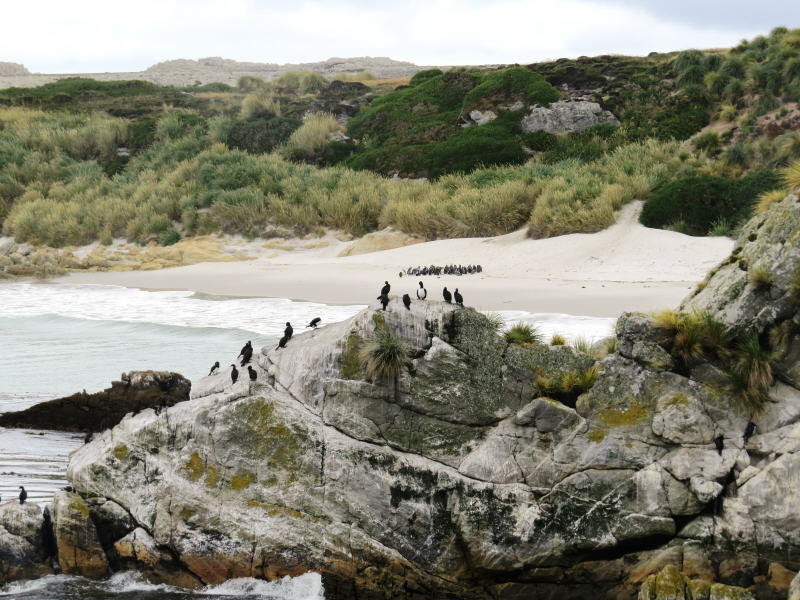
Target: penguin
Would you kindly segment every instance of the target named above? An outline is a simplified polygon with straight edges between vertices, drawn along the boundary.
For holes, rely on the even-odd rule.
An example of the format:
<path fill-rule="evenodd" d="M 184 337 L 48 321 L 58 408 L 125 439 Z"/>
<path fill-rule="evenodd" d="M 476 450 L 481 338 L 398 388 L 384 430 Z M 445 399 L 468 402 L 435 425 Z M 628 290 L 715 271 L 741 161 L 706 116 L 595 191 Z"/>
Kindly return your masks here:
<path fill-rule="evenodd" d="M 285 348 L 286 345 L 289 340 L 289 338 L 285 336 L 283 336 L 279 341 L 278 345 L 276 348 L 276 350 L 283 348 Z"/>
<path fill-rule="evenodd" d="M 425 300 L 427 296 L 427 290 L 425 289 L 422 281 L 419 282 L 419 287 L 416 291 L 417 298 L 420 300 Z"/>
<path fill-rule="evenodd" d="M 463 308 L 463 297 L 459 292 L 458 288 L 456 288 L 453 295 L 457 305 Z"/>
<path fill-rule="evenodd" d="M 756 429 L 756 424 L 750 420 L 747 425 L 744 432 L 743 436 L 743 440 L 746 442 L 751 438 L 754 433 Z"/>
<path fill-rule="evenodd" d="M 403 295 L 402 299 L 403 303 L 407 310 L 410 310 L 411 302 L 410 296 L 407 293 Z"/>
<path fill-rule="evenodd" d="M 286 322 L 286 327 L 284 331 L 284 337 L 286 337 L 287 341 L 293 336 L 293 329 L 290 323 L 291 322 Z"/>
<path fill-rule="evenodd" d="M 714 442 L 717 450 L 720 455 L 721 455 L 724 448 L 724 438 L 722 434 L 721 434 L 714 438 Z"/>
<path fill-rule="evenodd" d="M 19 500 L 20 504 L 24 504 L 28 496 L 27 492 L 23 486 L 19 486 L 20 492 L 19 496 Z"/>
<path fill-rule="evenodd" d="M 385 280 L 385 284 L 381 289 L 380 294 L 389 296 L 388 295 L 390 291 L 391 287 L 387 280 L 386 282 Z"/>
<path fill-rule="evenodd" d="M 445 287 L 444 286 L 443 293 L 443 297 L 446 303 L 451 303 L 452 299 L 452 295 L 450 291 Z"/>
<path fill-rule="evenodd" d="M 308 328 L 312 328 L 316 329 L 320 322 L 321 322 L 321 318 L 320 317 L 316 317 L 305 327 Z"/>
<path fill-rule="evenodd" d="M 236 384 L 239 374 L 238 370 L 236 368 L 235 364 L 231 364 L 232 369 L 230 374 L 231 378 L 233 384 Z"/>
<path fill-rule="evenodd" d="M 377 298 L 383 306 L 383 310 L 386 311 L 387 306 L 389 302 L 389 300 L 388 295 L 384 294 L 382 294 Z"/>
<path fill-rule="evenodd" d="M 216 374 L 220 367 L 220 365 L 219 361 L 216 361 L 210 370 L 209 375 L 210 376 Z"/>
<path fill-rule="evenodd" d="M 248 365 L 247 367 L 250 380 L 251 381 L 256 381 L 257 379 L 257 372 L 253 369 L 251 365 Z"/>

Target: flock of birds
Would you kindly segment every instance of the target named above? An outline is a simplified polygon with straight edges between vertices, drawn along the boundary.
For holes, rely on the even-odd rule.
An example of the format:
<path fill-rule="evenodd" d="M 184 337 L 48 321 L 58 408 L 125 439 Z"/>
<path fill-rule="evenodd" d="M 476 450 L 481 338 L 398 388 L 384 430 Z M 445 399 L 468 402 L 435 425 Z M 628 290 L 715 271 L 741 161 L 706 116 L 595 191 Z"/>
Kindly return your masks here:
<path fill-rule="evenodd" d="M 257 381 L 258 376 L 257 372 L 250 364 L 253 354 L 253 348 L 250 340 L 242 348 L 237 358 L 240 367 L 246 367 L 250 381 Z M 442 292 L 443 299 L 447 304 L 452 304 L 454 299 L 457 305 L 463 308 L 464 298 L 457 288 L 451 293 L 445 285 Z M 283 336 L 279 340 L 276 350 L 284 348 L 293 336 L 294 330 L 290 322 L 286 322 Z M 380 294 L 377 298 L 385 311 L 390 301 L 389 294 L 391 286 L 387 280 L 381 289 Z M 427 297 L 428 293 L 421 280 L 416 291 L 417 300 L 424 301 Z M 236 384 L 239 378 L 239 370 L 236 363 L 231 363 L 230 376 L 232 383 Z M 406 309 L 410 310 L 412 301 L 410 295 L 406 292 L 402 297 L 402 301 Z M 316 329 L 322 320 L 319 316 L 310 321 L 306 328 Z M 217 374 L 220 369 L 220 363 L 216 360 L 209 372 L 209 376 Z M 467 267 L 474 270 L 468 272 L 480 272 L 481 266 L 477 265 Z M 445 268 L 468 269 L 459 265 Z M 439 267 L 426 267 L 426 269 L 442 269 Z"/>
<path fill-rule="evenodd" d="M 482 273 L 482 265 L 449 265 L 443 266 L 431 265 L 427 266 L 408 267 L 405 271 L 399 271 L 399 277 L 408 276 L 424 276 L 431 275 L 435 276 L 446 275 L 454 275 L 459 276 L 464 275 Z"/>

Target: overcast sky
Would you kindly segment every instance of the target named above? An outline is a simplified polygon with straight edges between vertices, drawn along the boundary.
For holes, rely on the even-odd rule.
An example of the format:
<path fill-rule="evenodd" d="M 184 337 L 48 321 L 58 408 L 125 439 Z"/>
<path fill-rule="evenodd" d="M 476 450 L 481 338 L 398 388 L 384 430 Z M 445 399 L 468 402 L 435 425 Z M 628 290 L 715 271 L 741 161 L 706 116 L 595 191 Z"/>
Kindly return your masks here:
<path fill-rule="evenodd" d="M 135 71 L 167 59 L 218 56 L 239 60 L 282 63 L 319 61 L 330 57 L 385 56 L 424 65 L 527 63 L 554 58 L 617 53 L 642 55 L 652 51 L 731 46 L 781 25 L 800 28 L 800 0 L 469 0 L 416 0 L 394 1 L 368 0 L 136 0 L 128 3 L 111 0 L 30 0 L 0 4 L 0 60 L 21 63 L 35 73 Z"/>

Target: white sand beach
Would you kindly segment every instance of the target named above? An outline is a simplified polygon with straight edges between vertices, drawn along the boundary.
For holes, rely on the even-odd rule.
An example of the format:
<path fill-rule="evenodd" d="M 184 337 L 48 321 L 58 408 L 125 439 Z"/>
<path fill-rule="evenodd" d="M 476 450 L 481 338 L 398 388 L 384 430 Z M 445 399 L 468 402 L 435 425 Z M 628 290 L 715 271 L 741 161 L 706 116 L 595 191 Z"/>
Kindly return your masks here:
<path fill-rule="evenodd" d="M 442 287 L 461 290 L 466 304 L 482 310 L 517 310 L 614 317 L 627 310 L 652 310 L 675 307 L 711 269 L 730 253 L 734 241 L 723 237 L 707 238 L 693 237 L 674 232 L 645 228 L 637 220 L 642 203 L 626 205 L 614 226 L 594 234 L 574 234 L 539 240 L 528 239 L 524 230 L 497 237 L 441 240 L 353 256 L 339 256 L 352 242 L 332 241 L 325 246 L 286 250 L 260 247 L 256 260 L 233 262 L 209 262 L 154 271 L 75 273 L 56 280 L 72 284 L 104 284 L 155 290 L 189 290 L 210 295 L 252 297 L 276 297 L 336 304 L 373 303 L 385 279 L 392 283 L 392 295 L 413 294 L 419 281 L 423 281 L 431 299 L 440 299 Z M 482 274 L 433 277 L 399 277 L 398 273 L 412 265 L 481 264 Z"/>

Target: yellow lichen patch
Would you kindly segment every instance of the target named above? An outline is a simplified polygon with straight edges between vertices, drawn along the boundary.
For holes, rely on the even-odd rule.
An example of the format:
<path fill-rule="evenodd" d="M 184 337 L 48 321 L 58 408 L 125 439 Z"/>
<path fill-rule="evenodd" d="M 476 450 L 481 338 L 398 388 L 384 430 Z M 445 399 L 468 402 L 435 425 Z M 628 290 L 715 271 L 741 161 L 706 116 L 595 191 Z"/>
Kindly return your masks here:
<path fill-rule="evenodd" d="M 190 508 L 186 507 L 183 507 L 179 513 L 179 515 L 182 519 L 186 520 L 190 518 L 196 514 L 196 513 L 197 512 Z"/>
<path fill-rule="evenodd" d="M 230 484 L 232 490 L 239 491 L 244 489 L 249 486 L 255 481 L 255 477 L 253 473 L 245 471 L 232 477 Z"/>
<path fill-rule="evenodd" d="M 634 425 L 646 419 L 649 414 L 645 405 L 638 401 L 633 401 L 626 409 L 612 408 L 604 408 L 597 413 L 600 420 L 604 425 L 614 427 L 629 426 Z"/>
<path fill-rule="evenodd" d="M 129 455 L 129 450 L 127 446 L 123 444 L 120 444 L 115 447 L 113 451 L 114 456 L 119 460 L 125 460 Z"/>
<path fill-rule="evenodd" d="M 80 514 L 81 514 L 84 519 L 88 519 L 90 513 L 88 505 L 85 502 L 82 497 L 76 494 L 70 500 L 69 506 L 71 510 Z"/>
<path fill-rule="evenodd" d="M 207 472 L 205 482 L 208 487 L 212 488 L 216 487 L 218 479 L 218 472 L 216 468 L 211 466 L 207 466 Z"/>
<path fill-rule="evenodd" d="M 189 461 L 185 465 L 185 469 L 187 472 L 190 479 L 195 480 L 199 479 L 203 475 L 204 469 L 203 459 L 196 452 L 191 455 Z"/>
<path fill-rule="evenodd" d="M 249 506 L 262 509 L 268 516 L 287 516 L 299 519 L 307 519 L 316 522 L 320 521 L 319 517 L 280 505 L 255 501 L 248 501 Z"/>
<path fill-rule="evenodd" d="M 593 442 L 598 443 L 602 442 L 605 438 L 607 434 L 606 430 L 600 429 L 594 429 L 589 432 L 587 436 L 589 440 Z"/>

